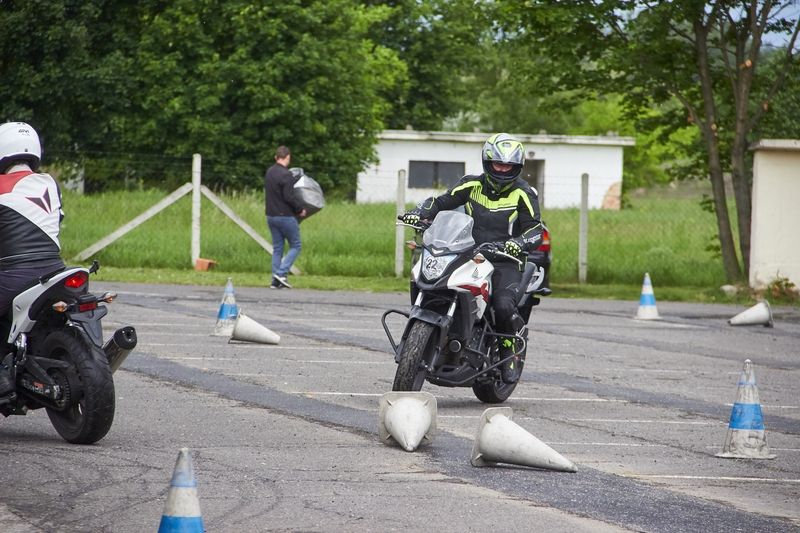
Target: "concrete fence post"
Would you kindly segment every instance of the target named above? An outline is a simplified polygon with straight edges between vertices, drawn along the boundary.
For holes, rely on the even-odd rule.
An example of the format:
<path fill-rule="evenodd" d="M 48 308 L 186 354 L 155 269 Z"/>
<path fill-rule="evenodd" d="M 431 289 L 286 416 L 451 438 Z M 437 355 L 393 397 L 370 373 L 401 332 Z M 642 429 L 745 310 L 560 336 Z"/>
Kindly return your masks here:
<path fill-rule="evenodd" d="M 193 153 L 192 172 L 192 213 L 191 236 L 191 258 L 192 266 L 195 266 L 200 255 L 201 206 L 201 154 Z"/>
<path fill-rule="evenodd" d="M 404 259 L 405 252 L 404 248 L 405 226 L 396 226 L 395 259 L 395 276 L 400 279 L 403 275 Z M 396 206 L 396 214 L 399 215 L 405 213 L 406 179 L 406 173 L 405 169 L 398 170 L 397 181 Z"/>
<path fill-rule="evenodd" d="M 581 285 L 587 282 L 588 245 L 588 203 L 589 177 L 588 173 L 583 173 L 581 177 L 581 201 L 580 208 L 578 262 L 578 280 Z"/>

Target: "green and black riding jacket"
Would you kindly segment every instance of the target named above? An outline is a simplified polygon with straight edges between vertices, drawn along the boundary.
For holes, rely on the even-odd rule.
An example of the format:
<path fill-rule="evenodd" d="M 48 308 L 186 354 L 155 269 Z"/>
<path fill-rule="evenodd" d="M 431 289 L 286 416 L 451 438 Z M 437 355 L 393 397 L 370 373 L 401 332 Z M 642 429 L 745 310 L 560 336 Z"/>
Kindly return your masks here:
<path fill-rule="evenodd" d="M 503 242 L 511 238 L 520 239 L 523 249 L 527 252 L 531 251 L 540 243 L 543 230 L 540 215 L 537 192 L 520 177 L 505 190 L 499 193 L 493 192 L 484 175 L 466 175 L 447 192 L 435 198 L 429 198 L 418 205 L 422 218 L 433 219 L 439 211 L 453 209 L 463 205 L 466 213 L 474 219 L 473 237 L 477 243 L 492 242 Z"/>

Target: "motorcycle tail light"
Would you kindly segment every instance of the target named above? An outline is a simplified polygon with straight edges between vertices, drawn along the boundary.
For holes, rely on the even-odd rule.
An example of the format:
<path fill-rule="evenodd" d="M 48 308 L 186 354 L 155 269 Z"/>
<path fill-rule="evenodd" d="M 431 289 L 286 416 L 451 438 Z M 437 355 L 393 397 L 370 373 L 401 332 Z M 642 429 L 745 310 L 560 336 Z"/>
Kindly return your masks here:
<path fill-rule="evenodd" d="M 542 236 L 542 242 L 537 248 L 538 251 L 547 252 L 551 251 L 551 246 L 550 235 L 548 231 L 544 229 Z"/>
<path fill-rule="evenodd" d="M 75 289 L 79 288 L 86 284 L 88 280 L 88 275 L 85 271 L 80 271 L 67 278 L 64 282 L 64 286 L 68 288 Z"/>

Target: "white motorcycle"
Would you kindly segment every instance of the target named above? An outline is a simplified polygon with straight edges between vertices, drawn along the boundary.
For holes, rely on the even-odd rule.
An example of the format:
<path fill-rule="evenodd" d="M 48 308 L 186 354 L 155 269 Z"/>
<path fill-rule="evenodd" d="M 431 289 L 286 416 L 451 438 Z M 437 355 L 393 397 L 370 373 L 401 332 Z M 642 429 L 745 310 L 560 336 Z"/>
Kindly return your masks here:
<path fill-rule="evenodd" d="M 110 303 L 117 295 L 109 291 L 98 297 L 88 292 L 89 274 L 97 271 L 99 265 L 95 261 L 90 268 L 67 268 L 42 277 L 36 284 L 16 297 L 12 305 L 13 318 L 8 339 L 11 350 L 0 362 L 9 369 L 16 388 L 15 393 L 0 402 L 0 415 L 25 415 L 29 409 L 45 408 L 52 424 L 61 437 L 70 443 L 91 444 L 103 438 L 112 426 L 115 410 L 115 393 L 112 375 L 138 343 L 133 326 L 122 327 L 103 345 L 101 320 L 108 312 L 103 303 Z"/>
<path fill-rule="evenodd" d="M 527 348 L 527 327 L 516 334 L 497 333 L 491 307 L 493 259 L 521 261 L 503 252 L 497 243 L 476 244 L 472 236 L 473 218 L 459 211 L 441 211 L 430 226 L 409 226 L 423 232 L 421 256 L 412 267 L 411 295 L 413 304 L 409 313 L 393 309 L 383 313 L 382 324 L 394 351 L 397 368 L 393 385 L 394 391 L 419 391 L 425 381 L 444 387 L 471 387 L 476 397 L 484 403 L 501 403 L 511 395 L 517 384 L 502 382 L 500 367 L 514 356 L 524 358 Z M 518 302 L 519 312 L 527 324 L 531 309 L 540 299 L 533 294 L 541 281 L 532 277 L 542 269 L 529 261 L 525 266 Z M 392 314 L 400 314 L 408 318 L 401 340 L 396 344 L 385 319 Z M 499 347 L 502 339 L 514 339 L 516 352 L 501 359 Z"/>

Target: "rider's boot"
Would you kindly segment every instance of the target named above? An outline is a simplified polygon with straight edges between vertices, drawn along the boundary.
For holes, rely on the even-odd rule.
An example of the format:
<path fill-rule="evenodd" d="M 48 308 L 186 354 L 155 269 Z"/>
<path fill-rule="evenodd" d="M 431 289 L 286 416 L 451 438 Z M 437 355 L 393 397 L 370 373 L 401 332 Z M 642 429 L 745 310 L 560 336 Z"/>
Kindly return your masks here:
<path fill-rule="evenodd" d="M 519 355 L 513 357 L 500 366 L 502 381 L 507 384 L 513 384 L 517 382 L 521 376 L 522 366 L 522 362 Z M 515 353 L 515 340 L 506 338 L 501 341 L 500 350 L 500 358 L 504 359 Z"/>

